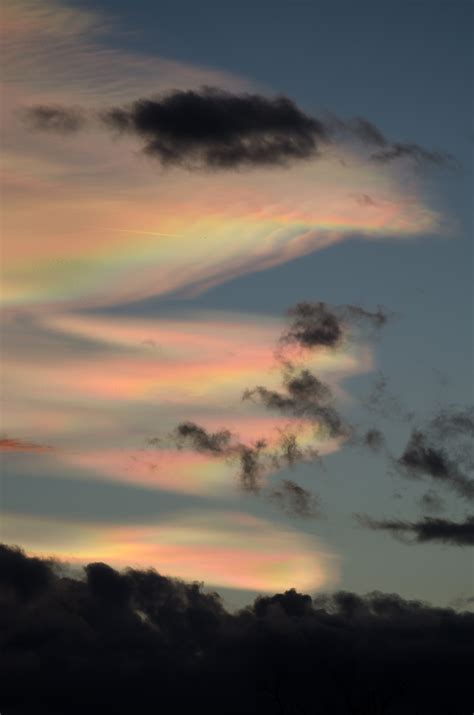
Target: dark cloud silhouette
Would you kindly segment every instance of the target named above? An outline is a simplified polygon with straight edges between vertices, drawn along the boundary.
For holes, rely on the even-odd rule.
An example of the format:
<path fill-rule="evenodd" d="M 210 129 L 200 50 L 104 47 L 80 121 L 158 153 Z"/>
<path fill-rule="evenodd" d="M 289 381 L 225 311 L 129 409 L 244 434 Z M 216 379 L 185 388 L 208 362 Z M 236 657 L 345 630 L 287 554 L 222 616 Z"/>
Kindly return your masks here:
<path fill-rule="evenodd" d="M 427 478 L 433 480 L 440 486 L 448 488 L 464 500 L 474 501 L 474 481 L 472 474 L 474 463 L 472 437 L 474 433 L 474 408 L 462 409 L 451 407 L 441 410 L 430 419 L 424 429 L 413 429 L 401 456 L 396 459 L 390 456 L 391 463 L 402 476 L 417 480 Z M 474 517 L 469 516 L 462 522 L 436 517 L 425 517 L 415 521 L 396 519 L 375 519 L 369 516 L 359 514 L 358 521 L 365 527 L 376 530 L 386 530 L 408 543 L 438 542 L 461 546 L 474 544 Z M 444 500 L 431 488 L 418 501 L 423 512 L 436 513 L 444 509 Z M 385 380 L 380 389 L 385 390 Z"/>
<path fill-rule="evenodd" d="M 394 160 L 402 158 L 408 158 L 419 164 L 424 164 L 428 163 L 443 166 L 451 164 L 454 165 L 454 161 L 452 156 L 448 154 L 436 151 L 431 151 L 413 143 L 395 143 L 388 144 L 386 148 L 380 150 L 372 154 L 371 157 L 374 161 L 382 163 L 387 163 Z"/>
<path fill-rule="evenodd" d="M 404 474 L 413 478 L 419 478 L 427 476 L 441 483 L 450 488 L 463 498 L 470 501 L 474 500 L 474 480 L 464 473 L 463 468 L 465 462 L 469 460 L 469 455 L 466 455 L 465 450 L 451 449 L 433 443 L 429 435 L 421 431 L 414 429 L 411 434 L 402 456 L 396 462 L 398 469 Z"/>
<path fill-rule="evenodd" d="M 406 409 L 402 404 L 401 400 L 390 390 L 388 378 L 380 371 L 376 375 L 373 386 L 370 392 L 362 401 L 362 406 L 370 413 L 386 419 L 396 419 L 403 422 L 408 422 L 414 418 L 414 413 Z"/>
<path fill-rule="evenodd" d="M 332 347 L 338 346 L 341 342 L 350 325 L 368 325 L 378 330 L 387 322 L 388 316 L 380 307 L 376 312 L 367 311 L 356 305 L 330 306 L 323 302 L 301 302 L 288 310 L 288 315 L 291 320 L 290 326 L 283 333 L 280 339 L 281 347 L 292 345 L 306 349 L 311 349 L 319 346 Z"/>
<path fill-rule="evenodd" d="M 244 391 L 242 399 L 252 401 L 297 420 L 298 424 L 281 431 L 276 443 L 269 445 L 265 439 L 256 439 L 252 444 L 244 444 L 226 428 L 213 433 L 190 421 L 179 424 L 171 436 L 172 441 L 180 448 L 184 446 L 212 456 L 238 462 L 240 483 L 246 490 L 259 492 L 264 475 L 286 466 L 294 467 L 297 463 L 311 461 L 319 458 L 318 450 L 312 445 L 300 446 L 297 433 L 303 423 L 312 425 L 319 438 L 324 434 L 330 438 L 354 436 L 352 427 L 345 421 L 336 408 L 330 388 L 308 369 L 297 369 L 285 352 L 285 347 L 294 346 L 310 350 L 320 345 L 336 347 L 350 324 L 369 325 L 378 330 L 387 320 L 387 314 L 380 308 L 374 313 L 353 305 L 348 305 L 331 308 L 323 302 L 315 303 L 299 303 L 288 311 L 291 321 L 290 325 L 280 338 L 276 355 L 282 369 L 282 391 L 272 390 L 261 385 Z M 373 430 L 364 437 L 364 444 L 375 450 L 381 446 L 384 437 L 377 430 Z M 275 499 L 288 502 L 289 492 L 287 488 L 278 490 Z M 296 489 L 291 496 L 295 500 Z"/>
<path fill-rule="evenodd" d="M 192 422 L 185 422 L 178 425 L 176 429 L 176 435 L 179 447 L 185 442 L 190 443 L 195 451 L 207 453 L 219 454 L 223 454 L 229 451 L 229 449 L 233 449 L 232 443 L 232 433 L 228 430 L 223 430 L 213 433 L 208 432 L 203 428 Z"/>
<path fill-rule="evenodd" d="M 86 119 L 85 114 L 81 108 L 77 107 L 67 107 L 59 105 L 39 105 L 26 109 L 22 112 L 25 123 L 32 129 L 37 130 L 60 134 L 73 134 L 83 129 L 86 124 Z"/>
<path fill-rule="evenodd" d="M 358 194 L 353 197 L 356 202 L 357 203 L 362 206 L 377 206 L 377 202 L 369 195 L 364 193 L 362 194 Z"/>
<path fill-rule="evenodd" d="M 30 559 L 17 549 L 1 546 L 2 580 L 0 586 L 0 667 L 2 672 L 1 709 L 7 715 L 78 715 L 87 712 L 116 715 L 154 711 L 183 714 L 196 711 L 197 705 L 210 715 L 266 715 L 316 712 L 334 715 L 415 715 L 423 711 L 435 715 L 468 712 L 472 704 L 471 669 L 474 638 L 474 614 L 375 592 L 364 596 L 343 592 L 313 597 L 293 590 L 257 598 L 252 605 L 234 613 L 227 612 L 217 593 L 205 593 L 201 585 L 166 577 L 152 570 L 127 569 L 120 573 L 103 563 L 89 564 L 78 578 L 57 571 L 51 562 Z M 17 584 L 30 582 L 32 565 L 43 574 L 26 599 Z"/>
<path fill-rule="evenodd" d="M 247 165 L 285 164 L 291 161 L 307 158 L 316 155 L 320 143 L 326 141 L 326 134 L 322 123 L 304 113 L 290 100 L 284 97 L 268 98 L 254 94 L 235 94 L 215 88 L 204 88 L 200 91 L 175 91 L 156 99 L 140 99 L 128 107 L 110 109 L 103 113 L 103 122 L 116 131 L 134 134 L 143 140 L 145 153 L 160 160 L 165 165 L 181 165 L 200 168 L 232 168 Z"/>
<path fill-rule="evenodd" d="M 462 409 L 452 407 L 440 410 L 431 421 L 430 427 L 435 433 L 438 438 L 450 438 L 462 435 L 474 436 L 474 407 L 469 407 Z"/>
<path fill-rule="evenodd" d="M 288 310 L 288 314 L 292 320 L 291 324 L 287 331 L 283 333 L 280 341 L 284 344 L 295 344 L 305 348 L 311 348 L 322 345 L 332 347 L 338 344 L 342 336 L 342 330 L 339 319 L 326 303 L 322 302 L 313 303 L 307 302 L 301 302 Z"/>
<path fill-rule="evenodd" d="M 277 461 L 277 455 L 266 451 L 267 445 L 265 440 L 260 439 L 250 444 L 245 444 L 239 441 L 237 437 L 228 430 L 221 430 L 213 433 L 192 422 L 185 422 L 178 425 L 171 436 L 173 442 L 180 448 L 187 446 L 195 451 L 235 462 L 239 465 L 238 477 L 242 486 L 245 490 L 257 492 L 260 490 L 260 482 L 268 468 L 270 458 L 274 465 Z"/>
<path fill-rule="evenodd" d="M 49 588 L 54 578 L 54 574 L 52 568 L 53 562 L 32 557 L 26 558 L 20 550 L 6 547 L 0 543 L 0 593 L 4 596 L 20 602 L 26 602 L 40 595 Z"/>
<path fill-rule="evenodd" d="M 303 369 L 298 373 L 290 372 L 284 376 L 284 392 L 273 391 L 261 386 L 246 390 L 243 395 L 243 400 L 251 400 L 261 403 L 268 409 L 278 411 L 288 415 L 316 422 L 327 432 L 330 437 L 339 437 L 348 434 L 349 429 L 333 404 L 330 388 L 322 382 L 307 369 Z"/>
<path fill-rule="evenodd" d="M 370 159 L 381 163 L 408 157 L 418 163 L 442 164 L 452 162 L 451 157 L 440 152 L 430 151 L 414 143 L 391 143 L 374 124 L 362 117 L 345 120 L 332 116 L 319 119 L 306 114 L 293 101 L 283 96 L 272 98 L 250 93 L 238 94 L 212 87 L 203 87 L 198 91 L 174 90 L 166 94 L 149 98 L 140 98 L 128 106 L 108 108 L 99 113 L 100 123 L 115 133 L 135 135 L 142 141 L 144 153 L 159 160 L 162 164 L 204 169 L 225 169 L 264 165 L 286 165 L 292 162 L 316 157 L 324 147 L 346 141 L 357 141 L 368 147 L 377 147 Z M 63 134 L 79 131 L 86 123 L 85 113 L 79 108 L 54 105 L 39 105 L 25 110 L 24 119 L 31 128 Z"/>
<path fill-rule="evenodd" d="M 265 455 L 266 442 L 263 440 L 259 440 L 251 446 L 242 444 L 238 446 L 238 455 L 240 467 L 239 475 L 243 488 L 249 491 L 255 492 L 259 491 L 261 480 L 266 470 Z"/>
<path fill-rule="evenodd" d="M 360 514 L 357 519 L 362 526 L 375 530 L 385 530 L 402 537 L 414 537 L 406 543 L 438 542 L 458 546 L 474 545 L 474 516 L 470 516 L 460 523 L 446 519 L 430 517 L 415 522 L 392 519 L 385 519 L 379 520 Z"/>
<path fill-rule="evenodd" d="M 376 452 L 382 449 L 385 444 L 385 438 L 383 434 L 379 429 L 375 428 L 370 428 L 363 436 L 363 444 L 370 448 L 372 450 Z"/>
<path fill-rule="evenodd" d="M 257 439 L 247 444 L 242 442 L 228 430 L 220 430 L 216 432 L 210 432 L 203 427 L 192 422 L 186 422 L 178 425 L 171 436 L 171 440 L 179 449 L 186 447 L 213 457 L 227 460 L 237 465 L 240 484 L 245 490 L 260 494 L 263 477 L 270 472 L 280 469 L 285 466 L 293 467 L 300 462 L 311 461 L 319 457 L 318 451 L 310 446 L 302 448 L 298 442 L 298 436 L 289 428 L 279 430 L 279 435 L 271 447 L 265 439 Z"/>
<path fill-rule="evenodd" d="M 320 502 L 318 497 L 291 480 L 283 480 L 281 484 L 271 492 L 270 497 L 275 502 L 285 511 L 290 514 L 305 518 L 316 517 L 320 515 Z"/>
<path fill-rule="evenodd" d="M 372 123 L 366 119 L 361 117 L 357 117 L 342 124 L 342 128 L 352 133 L 365 143 L 372 146 L 376 146 L 385 147 L 389 142 L 379 129 Z"/>
<path fill-rule="evenodd" d="M 419 164 L 454 165 L 454 160 L 451 155 L 441 152 L 427 149 L 413 142 L 392 142 L 382 133 L 380 129 L 364 117 L 357 117 L 347 120 L 343 120 L 333 115 L 329 115 L 325 124 L 326 129 L 330 136 L 337 138 L 353 137 L 368 147 L 377 147 L 377 151 L 373 152 L 370 157 L 374 162 L 387 163 L 399 159 L 407 158 Z"/>
<path fill-rule="evenodd" d="M 318 450 L 310 445 L 301 446 L 298 442 L 298 435 L 291 430 L 291 426 L 281 430 L 278 442 L 277 452 L 273 456 L 276 460 L 275 465 L 276 469 L 286 465 L 292 467 L 299 463 L 303 462 L 319 460 L 320 455 Z"/>

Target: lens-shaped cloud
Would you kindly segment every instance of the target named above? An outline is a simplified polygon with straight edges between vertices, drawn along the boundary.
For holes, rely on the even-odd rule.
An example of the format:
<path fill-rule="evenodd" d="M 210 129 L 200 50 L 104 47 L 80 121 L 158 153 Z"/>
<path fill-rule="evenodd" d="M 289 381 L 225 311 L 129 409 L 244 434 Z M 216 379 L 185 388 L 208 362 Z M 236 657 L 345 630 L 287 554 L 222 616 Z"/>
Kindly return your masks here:
<path fill-rule="evenodd" d="M 187 513 L 175 516 L 159 523 L 108 527 L 98 524 L 86 524 L 36 519 L 16 516 L 6 516 L 4 527 L 4 539 L 10 542 L 20 542 L 29 550 L 39 555 L 55 554 L 59 558 L 74 562 L 106 561 L 117 567 L 131 566 L 156 568 L 160 572 L 191 580 L 204 580 L 207 585 L 262 591 L 281 591 L 293 587 L 307 592 L 334 586 L 338 578 L 338 559 L 315 539 L 264 519 L 238 512 L 217 512 Z"/>

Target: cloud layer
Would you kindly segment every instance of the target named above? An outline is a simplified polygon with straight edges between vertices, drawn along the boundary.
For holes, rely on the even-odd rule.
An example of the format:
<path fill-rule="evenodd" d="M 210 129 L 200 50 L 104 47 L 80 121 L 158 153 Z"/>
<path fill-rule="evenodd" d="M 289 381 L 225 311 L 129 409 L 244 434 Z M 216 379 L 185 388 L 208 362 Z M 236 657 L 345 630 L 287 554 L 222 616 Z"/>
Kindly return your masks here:
<path fill-rule="evenodd" d="M 142 711 L 159 698 L 160 708 L 183 714 L 195 708 L 196 700 L 203 704 L 208 713 L 270 713 L 314 710 L 315 687 L 319 710 L 339 715 L 376 711 L 407 715 L 421 710 L 436 714 L 468 710 L 471 700 L 469 670 L 474 632 L 474 615 L 376 592 L 363 597 L 345 592 L 313 598 L 293 589 L 260 598 L 240 612 L 228 613 L 217 593 L 205 593 L 200 585 L 168 578 L 155 571 L 130 568 L 120 573 L 104 563 L 90 563 L 74 578 L 64 565 L 25 556 L 20 550 L 0 546 L 1 664 L 3 674 L 2 705 L 7 712 L 79 713 L 90 708 L 91 701 L 105 715 L 119 712 Z"/>

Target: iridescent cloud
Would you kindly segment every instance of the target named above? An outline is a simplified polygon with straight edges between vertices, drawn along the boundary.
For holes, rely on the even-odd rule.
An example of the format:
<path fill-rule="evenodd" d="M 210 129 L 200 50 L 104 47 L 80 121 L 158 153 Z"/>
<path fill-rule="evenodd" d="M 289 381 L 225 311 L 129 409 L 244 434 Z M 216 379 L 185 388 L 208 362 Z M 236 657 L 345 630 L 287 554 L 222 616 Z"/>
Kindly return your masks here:
<path fill-rule="evenodd" d="M 250 271 L 262 270 L 354 236 L 367 239 L 403 238 L 440 230 L 440 217 L 424 198 L 420 182 L 399 167 L 371 163 L 348 148 L 288 169 L 256 169 L 252 171 L 201 175 L 178 170 L 164 171 L 137 154 L 137 144 L 125 138 L 119 144 L 98 127 L 66 139 L 32 132 L 21 120 L 20 109 L 33 104 L 81 104 L 99 109 L 104 103 L 119 103 L 172 87 L 198 87 L 204 83 L 241 90 L 246 84 L 238 77 L 146 56 L 135 57 L 100 45 L 100 34 L 111 25 L 91 12 L 79 12 L 52 2 L 35 3 L 24 0 L 7 3 L 5 48 L 9 58 L 3 109 L 6 138 L 4 236 L 4 299 L 8 305 L 108 304 L 175 292 L 197 292 Z"/>
<path fill-rule="evenodd" d="M 247 444 L 265 438 L 271 450 L 276 447 L 283 432 L 297 432 L 300 446 L 314 444 L 323 456 L 339 449 L 339 439 L 318 438 L 313 426 L 295 418 L 269 414 L 263 407 L 241 399 L 245 388 L 261 382 L 277 389 L 281 379 L 280 368 L 275 361 L 274 350 L 283 325 L 281 320 L 267 316 L 251 316 L 213 312 L 163 319 L 120 318 L 62 313 L 18 319 L 11 315 L 3 324 L 9 347 L 4 359 L 4 369 L 9 378 L 6 392 L 9 408 L 5 416 L 6 429 L 27 444 L 46 441 L 55 446 L 54 459 L 68 469 L 80 469 L 85 478 L 103 478 L 151 486 L 168 491 L 220 497 L 238 487 L 236 465 L 223 460 L 175 449 L 167 436 L 182 419 L 197 421 L 209 430 L 230 429 L 237 439 Z M 342 385 L 345 378 L 372 369 L 372 358 L 369 345 L 345 345 L 339 349 L 320 348 L 311 355 L 311 366 L 332 388 L 340 401 L 349 400 Z M 163 437 L 157 444 L 147 444 L 147 438 Z"/>
<path fill-rule="evenodd" d="M 69 562 L 80 563 L 102 560 L 116 566 L 154 567 L 161 573 L 191 580 L 205 581 L 205 585 L 274 592 L 293 587 L 305 592 L 334 586 L 338 579 L 338 559 L 314 538 L 294 531 L 280 524 L 239 512 L 184 512 L 159 523 L 109 527 L 101 524 L 63 522 L 59 519 L 52 522 L 37 518 L 9 515 L 5 516 L 4 535 L 9 543 L 21 542 L 28 551 L 44 556 L 52 554 Z"/>

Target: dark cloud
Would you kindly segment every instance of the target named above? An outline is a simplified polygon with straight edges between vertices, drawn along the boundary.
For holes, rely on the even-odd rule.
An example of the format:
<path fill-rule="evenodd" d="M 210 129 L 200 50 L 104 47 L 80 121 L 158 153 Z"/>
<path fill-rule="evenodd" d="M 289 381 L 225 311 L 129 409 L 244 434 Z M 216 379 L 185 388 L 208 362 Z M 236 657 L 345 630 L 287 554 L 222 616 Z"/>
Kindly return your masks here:
<path fill-rule="evenodd" d="M 233 168 L 247 165 L 285 164 L 291 161 L 308 158 L 316 154 L 320 143 L 326 141 L 326 134 L 322 123 L 304 113 L 290 100 L 284 97 L 271 99 L 255 94 L 236 95 L 226 91 L 213 88 L 204 88 L 200 91 L 175 91 L 156 99 L 140 99 L 127 108 L 114 108 L 104 112 L 103 119 L 107 126 L 119 131 L 136 135 L 144 141 L 144 153 L 158 159 L 165 165 L 180 165 L 199 168 Z"/>
<path fill-rule="evenodd" d="M 462 409 L 451 408 L 441 409 L 431 421 L 430 427 L 436 434 L 438 438 L 450 438 L 462 435 L 474 436 L 474 407 L 469 407 Z"/>
<path fill-rule="evenodd" d="M 59 105 L 38 105 L 27 109 L 22 112 L 25 123 L 32 129 L 37 130 L 60 134 L 72 134 L 78 132 L 84 128 L 86 124 L 86 118 L 84 113 L 80 107 L 67 107 Z"/>
<path fill-rule="evenodd" d="M 373 161 L 388 162 L 402 158 L 408 158 L 418 163 L 442 164 L 451 162 L 451 157 L 441 153 L 427 150 L 414 143 L 391 143 L 374 124 L 361 116 L 346 121 L 331 115 L 321 119 L 307 115 L 291 100 L 283 96 L 272 98 L 250 93 L 236 94 L 217 88 L 203 87 L 198 91 L 174 90 L 166 94 L 149 98 L 140 98 L 128 106 L 108 108 L 99 114 L 101 124 L 116 133 L 136 136 L 142 141 L 144 153 L 159 160 L 162 164 L 202 169 L 225 169 L 266 165 L 286 165 L 292 162 L 316 157 L 328 145 L 354 140 L 368 147 L 378 149 L 370 156 Z M 40 105 L 26 109 L 23 117 L 31 128 L 65 134 L 79 131 L 85 124 L 85 114 L 80 108 L 55 105 Z"/>
<path fill-rule="evenodd" d="M 301 447 L 298 442 L 298 436 L 289 426 L 285 429 L 280 429 L 274 444 L 270 445 L 265 439 L 257 439 L 249 443 L 242 442 L 228 430 L 221 430 L 213 433 L 208 431 L 203 427 L 191 422 L 186 422 L 178 425 L 171 436 L 171 442 L 179 448 L 188 447 L 195 451 L 228 461 L 237 465 L 238 471 L 237 475 L 241 486 L 247 491 L 260 493 L 264 476 L 269 473 L 287 466 L 292 467 L 301 462 L 313 461 L 319 458 L 319 452 L 313 447 L 309 446 Z M 272 497 L 272 493 L 264 492 L 264 496 Z"/>
<path fill-rule="evenodd" d="M 39 596 L 49 588 L 54 578 L 52 567 L 54 562 L 31 557 L 26 559 L 21 550 L 0 544 L 0 593 L 8 598 L 21 602 L 28 601 Z"/>
<path fill-rule="evenodd" d="M 364 193 L 365 194 L 358 194 L 354 196 L 354 199 L 359 205 L 364 206 L 376 206 L 377 202 L 369 195 Z"/>
<path fill-rule="evenodd" d="M 373 386 L 370 392 L 362 401 L 362 406 L 370 413 L 386 419 L 396 419 L 406 423 L 414 418 L 414 413 L 408 410 L 402 405 L 401 401 L 389 388 L 389 380 L 383 373 L 379 371 L 376 376 Z"/>
<path fill-rule="evenodd" d="M 288 329 L 281 337 L 281 343 L 286 344 L 295 344 L 304 348 L 312 348 L 318 346 L 324 346 L 333 347 L 338 344 L 342 336 L 342 329 L 339 319 L 326 303 L 322 302 L 313 303 L 307 302 L 301 302 L 288 310 L 288 314 L 292 321 Z"/>
<path fill-rule="evenodd" d="M 474 431 L 474 408 L 461 409 L 450 407 L 441 410 L 428 421 L 424 429 L 413 429 L 401 457 L 397 459 L 390 457 L 391 462 L 396 468 L 399 474 L 412 479 L 431 479 L 441 486 L 448 488 L 464 500 L 474 501 L 474 480 L 471 475 L 474 465 L 472 438 Z M 462 522 L 436 517 L 425 517 L 415 521 L 396 519 L 377 519 L 367 516 L 358 516 L 359 522 L 364 526 L 374 530 L 386 530 L 408 543 L 438 542 L 461 546 L 474 544 L 474 517 L 469 516 Z M 436 513 L 444 509 L 444 500 L 431 488 L 418 501 L 423 512 Z M 382 390 L 386 387 L 382 384 Z"/>
<path fill-rule="evenodd" d="M 352 133 L 365 143 L 372 146 L 386 147 L 389 142 L 379 129 L 372 123 L 366 119 L 361 117 L 356 117 L 342 125 L 345 130 Z"/>
<path fill-rule="evenodd" d="M 266 442 L 263 440 L 259 440 L 251 446 L 242 444 L 238 446 L 237 452 L 240 465 L 239 477 L 243 488 L 249 491 L 254 492 L 259 491 L 261 480 L 267 468 L 265 461 L 265 454 Z"/>
<path fill-rule="evenodd" d="M 283 480 L 281 484 L 271 492 L 270 497 L 275 502 L 285 511 L 290 514 L 305 518 L 316 517 L 320 515 L 320 503 L 318 497 L 291 480 Z"/>
<path fill-rule="evenodd" d="M 382 449 L 385 444 L 385 439 L 383 433 L 379 429 L 375 428 L 371 428 L 364 434 L 362 440 L 364 445 L 368 447 L 372 450 L 376 452 Z"/>
<path fill-rule="evenodd" d="M 402 537 L 414 537 L 406 543 L 438 542 L 458 546 L 474 545 L 474 516 L 467 517 L 463 522 L 456 522 L 441 518 L 427 517 L 419 521 L 412 522 L 394 519 L 387 519 L 377 520 L 364 515 L 357 517 L 362 526 L 375 530 L 385 530 Z"/>
<path fill-rule="evenodd" d="M 22 552 L 3 547 L 0 592 L 0 666 L 2 673 L 1 709 L 7 715 L 80 715 L 86 712 L 116 715 L 154 711 L 184 715 L 196 711 L 197 703 L 210 715 L 273 715 L 277 713 L 314 713 L 316 692 L 318 712 L 334 715 L 415 715 L 424 711 L 434 715 L 469 712 L 472 704 L 471 669 L 474 638 L 474 615 L 378 592 L 364 596 L 343 592 L 313 597 L 293 590 L 257 598 L 253 604 L 233 614 L 227 611 L 217 593 L 205 593 L 200 585 L 166 577 L 152 570 L 127 569 L 120 573 L 103 563 L 88 564 L 79 578 L 58 573 L 49 562 L 28 559 Z M 26 599 L 17 587 L 20 576 L 26 583 L 35 582 Z M 40 564 L 41 578 L 30 576 Z"/>
<path fill-rule="evenodd" d="M 228 430 L 221 430 L 213 433 L 192 422 L 185 422 L 178 425 L 171 436 L 173 442 L 180 448 L 187 446 L 195 451 L 235 462 L 240 466 L 238 474 L 240 482 L 245 490 L 259 492 L 261 479 L 268 468 L 269 455 L 266 451 L 267 443 L 263 440 L 257 440 L 251 444 L 245 444 L 239 441 L 237 437 Z M 277 458 L 272 454 L 273 461 Z"/>
<path fill-rule="evenodd" d="M 450 488 L 466 500 L 474 500 L 474 480 L 464 473 L 464 468 L 469 462 L 470 457 L 464 449 L 452 448 L 433 443 L 431 436 L 423 431 L 414 429 L 411 434 L 402 456 L 396 461 L 396 465 L 403 474 L 415 478 L 427 476 Z"/>
<path fill-rule="evenodd" d="M 328 134 L 335 139 L 341 138 L 352 137 L 368 147 L 374 147 L 378 149 L 370 155 L 371 160 L 382 163 L 388 163 L 395 160 L 407 158 L 418 164 L 455 165 L 454 159 L 451 155 L 441 152 L 427 149 L 413 142 L 392 142 L 382 133 L 380 129 L 364 117 L 357 117 L 347 120 L 343 120 L 330 114 L 325 124 Z"/>
<path fill-rule="evenodd" d="M 213 433 L 208 432 L 203 428 L 192 422 L 185 422 L 178 425 L 175 431 L 178 445 L 179 446 L 186 442 L 192 446 L 195 451 L 214 454 L 224 454 L 233 448 L 232 443 L 232 433 L 228 430 L 223 430 Z"/>
<path fill-rule="evenodd" d="M 449 165 L 453 165 L 454 161 L 452 156 L 448 154 L 436 151 L 427 150 L 417 144 L 411 143 L 394 143 L 372 154 L 371 157 L 374 161 L 382 163 L 388 163 L 394 160 L 402 158 L 408 158 L 414 161 L 418 164 L 433 164 L 441 166 Z"/>
<path fill-rule="evenodd" d="M 282 369 L 282 391 L 273 390 L 261 385 L 244 391 L 242 399 L 249 400 L 298 420 L 298 424 L 281 431 L 275 444 L 269 445 L 264 439 L 258 439 L 250 444 L 244 444 L 227 429 L 211 432 L 192 422 L 183 422 L 174 430 L 171 439 L 180 448 L 184 446 L 216 457 L 238 462 L 240 483 L 245 489 L 258 492 L 265 474 L 287 466 L 294 467 L 297 463 L 311 461 L 319 458 L 318 450 L 312 445 L 300 446 L 297 433 L 303 423 L 311 423 L 320 438 L 323 432 L 328 438 L 349 437 L 353 430 L 337 411 L 330 388 L 308 369 L 297 369 L 285 351 L 285 347 L 294 346 L 310 350 L 321 345 L 335 347 L 341 340 L 349 325 L 369 325 L 377 330 L 386 323 L 387 315 L 380 307 L 375 313 L 353 305 L 348 305 L 331 308 L 325 303 L 298 303 L 288 311 L 291 321 L 290 325 L 280 338 L 276 355 Z M 373 430 L 364 437 L 364 443 L 375 450 L 384 437 Z M 288 489 L 278 492 L 276 498 L 283 497 L 288 501 Z"/>
<path fill-rule="evenodd" d="M 320 459 L 319 451 L 315 448 L 310 446 L 301 447 L 298 441 L 298 435 L 291 431 L 290 427 L 280 430 L 280 436 L 278 442 L 275 467 L 279 468 L 286 465 L 292 467 L 299 463 L 303 462 L 312 461 Z"/>
<path fill-rule="evenodd" d="M 279 341 L 282 347 L 292 345 L 305 349 L 311 349 L 319 346 L 332 347 L 338 346 L 341 342 L 350 325 L 368 325 L 377 330 L 386 323 L 388 318 L 387 314 L 380 308 L 374 313 L 354 305 L 330 306 L 323 302 L 301 302 L 288 310 L 288 315 L 291 320 L 290 326 L 283 333 Z"/>
<path fill-rule="evenodd" d="M 246 390 L 243 395 L 243 400 L 252 400 L 264 405 L 268 409 L 278 411 L 291 416 L 316 422 L 327 432 L 330 437 L 338 437 L 348 434 L 348 427 L 334 406 L 330 389 L 308 370 L 304 369 L 297 373 L 288 373 L 284 379 L 284 392 L 273 391 L 261 386 Z"/>

